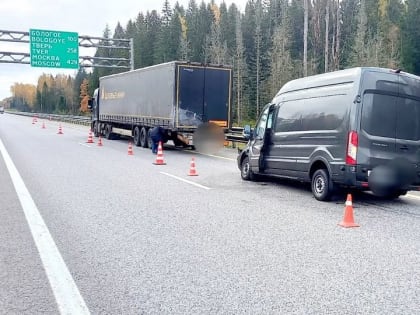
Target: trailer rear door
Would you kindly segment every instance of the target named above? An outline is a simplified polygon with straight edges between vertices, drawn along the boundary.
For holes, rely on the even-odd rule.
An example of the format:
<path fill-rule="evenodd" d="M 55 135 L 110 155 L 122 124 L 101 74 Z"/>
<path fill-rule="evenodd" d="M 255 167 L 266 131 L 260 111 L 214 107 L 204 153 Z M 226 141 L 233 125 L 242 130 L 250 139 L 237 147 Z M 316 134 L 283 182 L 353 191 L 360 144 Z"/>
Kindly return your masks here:
<path fill-rule="evenodd" d="M 229 114 L 230 110 L 230 97 L 231 75 L 231 70 L 222 68 L 212 68 L 206 68 L 205 75 L 204 109 L 204 115 L 205 121 L 212 122 L 222 127 L 228 127 Z"/>
<path fill-rule="evenodd" d="M 231 69 L 188 65 L 179 65 L 177 73 L 178 78 L 177 93 L 177 125 L 185 127 L 196 127 L 205 122 L 213 122 L 223 127 L 228 127 L 230 99 Z"/>

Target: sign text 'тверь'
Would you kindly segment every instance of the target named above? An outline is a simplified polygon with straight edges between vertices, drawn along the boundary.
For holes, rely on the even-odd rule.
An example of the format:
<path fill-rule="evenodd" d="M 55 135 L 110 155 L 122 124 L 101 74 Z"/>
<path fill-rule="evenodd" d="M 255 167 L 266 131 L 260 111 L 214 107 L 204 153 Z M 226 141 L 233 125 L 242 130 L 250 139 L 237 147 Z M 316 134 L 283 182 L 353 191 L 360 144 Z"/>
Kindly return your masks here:
<path fill-rule="evenodd" d="M 29 31 L 30 38 L 31 66 L 36 67 L 65 68 L 77 69 L 79 66 L 78 33 L 74 32 L 67 32 L 32 29 Z"/>

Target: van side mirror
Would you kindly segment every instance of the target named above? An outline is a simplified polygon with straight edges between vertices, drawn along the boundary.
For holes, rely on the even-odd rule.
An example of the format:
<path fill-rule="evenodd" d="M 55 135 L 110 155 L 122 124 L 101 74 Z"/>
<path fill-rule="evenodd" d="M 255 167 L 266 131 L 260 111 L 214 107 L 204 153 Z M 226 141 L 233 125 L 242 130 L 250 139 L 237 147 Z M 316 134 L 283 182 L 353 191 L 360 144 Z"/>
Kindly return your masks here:
<path fill-rule="evenodd" d="M 252 136 L 252 131 L 250 125 L 245 125 L 243 131 L 243 135 L 246 140 L 249 140 Z"/>
<path fill-rule="evenodd" d="M 88 102 L 88 110 L 92 111 L 93 101 L 93 99 L 89 99 Z"/>

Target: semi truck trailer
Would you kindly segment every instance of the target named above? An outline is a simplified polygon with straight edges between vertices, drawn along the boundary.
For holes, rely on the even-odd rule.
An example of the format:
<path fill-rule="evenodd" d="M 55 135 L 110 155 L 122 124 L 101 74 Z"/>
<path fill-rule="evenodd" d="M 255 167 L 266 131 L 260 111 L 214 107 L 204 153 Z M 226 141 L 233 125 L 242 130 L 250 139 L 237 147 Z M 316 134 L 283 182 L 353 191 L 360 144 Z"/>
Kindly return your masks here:
<path fill-rule="evenodd" d="M 102 77 L 99 80 L 99 85 L 89 103 L 92 114 L 91 127 L 95 136 L 103 136 L 109 140 L 118 135 L 132 136 L 135 145 L 147 148 L 151 146 L 150 132 L 153 127 L 158 126 L 162 127 L 164 131 L 164 142 L 172 140 L 176 146 L 203 148 L 210 144 L 222 144 L 225 139 L 224 135 L 231 126 L 232 74 L 232 67 L 222 65 L 210 65 L 175 61 Z"/>

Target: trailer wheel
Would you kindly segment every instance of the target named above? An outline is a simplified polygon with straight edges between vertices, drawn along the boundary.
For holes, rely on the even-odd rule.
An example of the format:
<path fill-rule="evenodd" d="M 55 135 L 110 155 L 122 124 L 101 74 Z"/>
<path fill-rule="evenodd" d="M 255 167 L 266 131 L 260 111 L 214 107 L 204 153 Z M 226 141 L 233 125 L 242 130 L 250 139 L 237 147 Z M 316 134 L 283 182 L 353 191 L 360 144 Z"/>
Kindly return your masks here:
<path fill-rule="evenodd" d="M 112 140 L 112 125 L 108 124 L 105 127 L 105 133 L 104 135 L 106 139 L 111 140 Z"/>
<path fill-rule="evenodd" d="M 148 146 L 147 136 L 148 132 L 147 134 L 147 129 L 144 127 L 143 126 L 140 132 L 140 144 L 143 148 L 147 148 Z"/>
<path fill-rule="evenodd" d="M 98 137 L 99 135 L 98 126 L 98 122 L 94 121 L 96 122 L 93 122 L 93 128 L 92 126 L 93 132 L 95 137 Z"/>
<path fill-rule="evenodd" d="M 133 135 L 133 139 L 134 143 L 136 146 L 140 146 L 141 145 L 140 138 L 140 128 L 141 127 L 137 126 L 134 128 Z"/>
<path fill-rule="evenodd" d="M 152 148 L 153 140 L 152 142 L 151 135 L 151 129 L 150 127 L 147 131 L 147 143 L 149 148 Z"/>
<path fill-rule="evenodd" d="M 174 143 L 174 144 L 176 147 L 180 147 L 187 148 L 185 147 L 189 146 L 180 140 L 176 138 L 175 138 L 173 139 L 172 139 Z"/>

